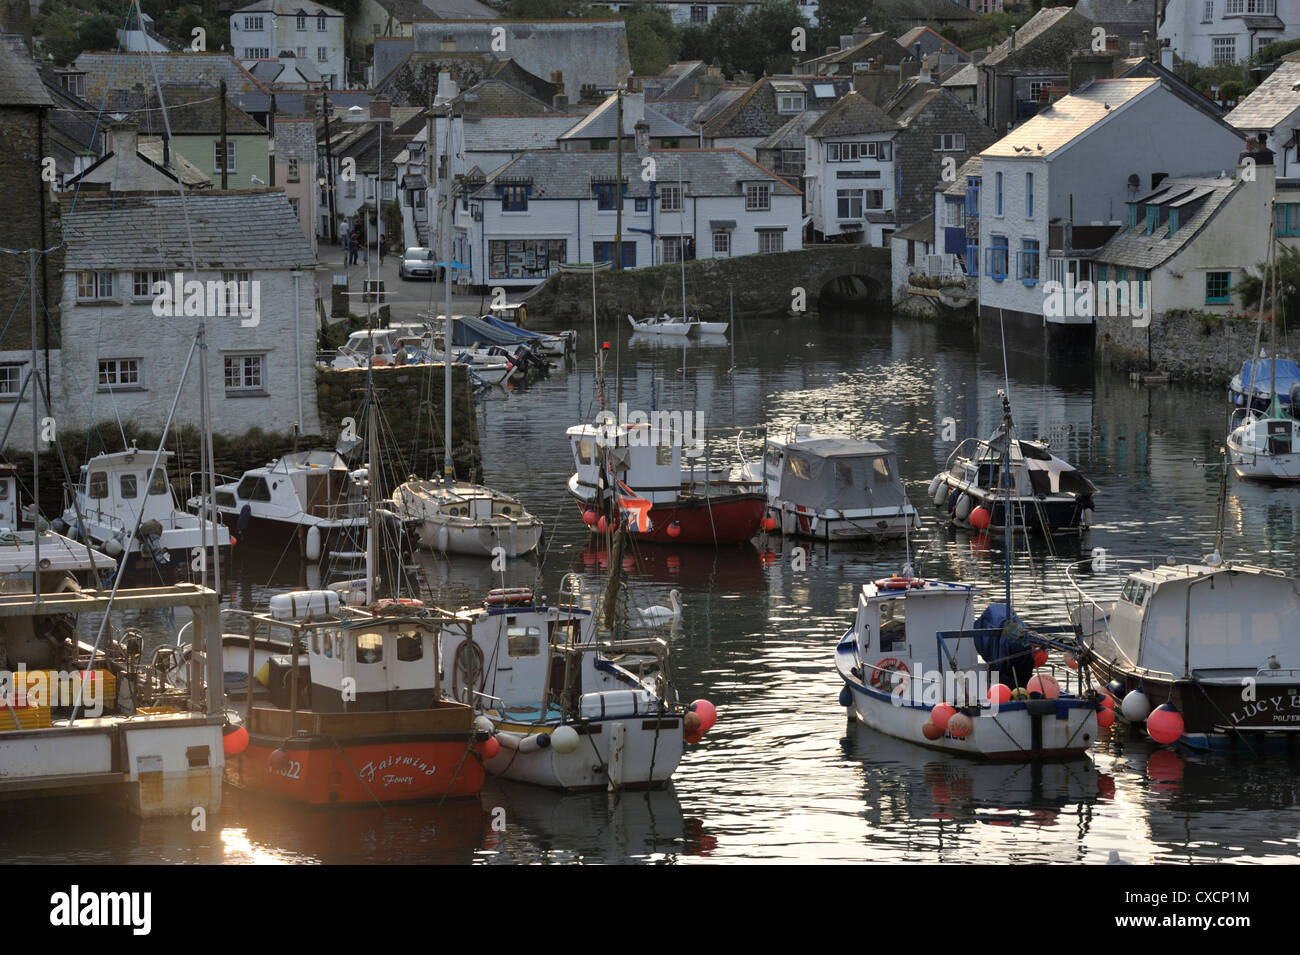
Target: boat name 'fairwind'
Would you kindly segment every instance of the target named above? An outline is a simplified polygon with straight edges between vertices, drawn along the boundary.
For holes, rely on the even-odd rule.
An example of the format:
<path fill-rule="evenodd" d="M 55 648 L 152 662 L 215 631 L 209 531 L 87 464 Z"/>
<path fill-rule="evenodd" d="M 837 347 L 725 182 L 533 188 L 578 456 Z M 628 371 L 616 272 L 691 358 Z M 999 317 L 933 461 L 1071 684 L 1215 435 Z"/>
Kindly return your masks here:
<path fill-rule="evenodd" d="M 373 782 L 378 771 L 399 767 L 410 767 L 414 770 L 419 770 L 427 776 L 432 776 L 436 774 L 436 766 L 431 766 L 419 757 L 409 756 L 390 756 L 378 762 L 371 761 L 361 768 L 360 774 L 368 782 Z"/>

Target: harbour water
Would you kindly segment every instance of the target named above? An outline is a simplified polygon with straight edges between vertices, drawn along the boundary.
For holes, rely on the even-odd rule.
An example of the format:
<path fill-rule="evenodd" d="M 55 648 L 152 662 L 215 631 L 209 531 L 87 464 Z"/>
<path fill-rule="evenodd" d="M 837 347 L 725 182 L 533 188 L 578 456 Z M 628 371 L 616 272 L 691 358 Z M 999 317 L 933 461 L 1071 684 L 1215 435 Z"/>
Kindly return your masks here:
<path fill-rule="evenodd" d="M 1297 756 L 1182 755 L 1116 729 L 1085 760 L 1037 766 L 980 765 L 891 740 L 846 721 L 831 657 L 863 582 L 901 569 L 903 547 L 827 547 L 776 538 L 738 549 L 641 548 L 624 571 L 634 605 L 667 604 L 670 589 L 681 590 L 684 620 L 673 638 L 675 675 L 683 698 L 707 697 L 718 706 L 719 724 L 684 759 L 671 788 L 659 792 L 568 796 L 490 781 L 479 801 L 448 805 L 307 812 L 227 790 L 222 811 L 197 832 L 191 819 L 151 822 L 75 812 L 57 801 L 8 810 L 0 832 L 0 859 L 47 862 L 303 862 L 422 863 L 803 861 L 934 862 L 1104 862 L 1113 850 L 1129 861 L 1279 862 L 1296 858 L 1300 833 Z M 741 323 L 731 346 L 629 341 L 625 327 L 608 325 L 607 402 L 642 410 L 677 409 L 703 415 L 709 427 L 741 427 L 741 445 L 751 454 L 759 426 L 780 434 L 801 419 L 879 441 L 898 451 L 907 490 L 926 520 L 911 544 L 922 575 L 982 583 L 990 601 L 1002 592 L 1002 542 L 943 529 L 926 497 L 926 486 L 961 437 L 991 434 L 1001 412 L 995 390 L 1005 386 L 1002 350 L 961 330 L 870 313 L 819 318 Z M 1103 547 L 1110 555 L 1204 555 L 1213 543 L 1219 474 L 1192 461 L 1215 463 L 1226 429 L 1225 388 L 1138 387 L 1116 373 L 1012 357 L 1005 376 L 1021 436 L 1043 436 L 1099 486 L 1095 527 L 1080 540 L 1018 553 L 1013 562 L 1015 604 L 1032 621 L 1063 623 L 1068 589 L 1062 567 Z M 484 561 L 423 557 L 436 599 L 445 606 L 473 605 L 489 587 L 536 584 L 553 596 L 563 574 L 576 571 L 594 591 L 608 572 L 564 489 L 572 469 L 564 428 L 591 419 L 596 407 L 589 330 L 583 331 L 583 353 L 547 380 L 485 397 L 479 410 L 485 480 L 521 498 L 548 526 L 542 560 L 513 562 L 503 576 Z M 1229 556 L 1295 572 L 1300 491 L 1228 483 L 1224 547 Z M 238 554 L 225 594 L 249 610 L 275 591 L 300 585 L 301 567 L 276 555 Z M 146 617 L 137 622 L 153 640 L 165 638 L 170 622 Z"/>

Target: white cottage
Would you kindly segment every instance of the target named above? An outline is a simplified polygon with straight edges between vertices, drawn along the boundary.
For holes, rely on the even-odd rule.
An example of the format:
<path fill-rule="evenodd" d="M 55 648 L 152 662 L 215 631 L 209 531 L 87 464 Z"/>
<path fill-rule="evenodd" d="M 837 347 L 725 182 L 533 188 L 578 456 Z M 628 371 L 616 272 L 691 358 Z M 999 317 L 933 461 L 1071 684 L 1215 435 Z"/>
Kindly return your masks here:
<path fill-rule="evenodd" d="M 67 253 L 63 274 L 60 343 L 52 368 L 54 416 L 61 429 L 84 428 L 104 420 L 117 420 L 138 428 L 159 429 L 164 424 L 200 320 L 206 325 L 209 389 L 214 427 L 223 434 L 239 434 L 255 426 L 271 430 L 319 433 L 314 368 L 316 334 L 314 269 L 317 260 L 283 191 L 188 195 L 184 210 L 177 196 L 120 195 L 109 198 L 82 198 L 65 206 Z M 177 407 L 174 427 L 200 422 L 198 352 Z M 0 354 L 20 370 L 27 353 Z"/>
<path fill-rule="evenodd" d="M 242 60 L 262 60 L 276 58 L 287 52 L 297 59 L 310 60 L 327 86 L 332 88 L 345 86 L 345 16 L 339 10 L 306 0 L 257 0 L 230 13 L 230 32 L 232 51 Z"/>
<path fill-rule="evenodd" d="M 894 150 L 899 125 L 874 103 L 852 89 L 806 131 L 805 186 L 814 233 L 823 239 L 855 242 L 884 247 L 895 228 L 895 204 L 899 186 Z"/>

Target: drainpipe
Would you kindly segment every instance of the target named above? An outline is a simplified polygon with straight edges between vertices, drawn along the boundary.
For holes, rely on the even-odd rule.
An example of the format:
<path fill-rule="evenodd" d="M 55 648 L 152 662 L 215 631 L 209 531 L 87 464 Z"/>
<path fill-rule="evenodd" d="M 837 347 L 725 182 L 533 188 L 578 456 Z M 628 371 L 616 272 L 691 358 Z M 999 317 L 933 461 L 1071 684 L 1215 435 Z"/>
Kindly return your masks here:
<path fill-rule="evenodd" d="M 299 269 L 294 269 L 291 273 L 294 279 L 295 301 L 295 369 L 297 400 L 297 421 L 294 436 L 301 435 L 303 428 L 303 414 L 301 344 L 300 321 L 299 282 L 303 272 Z"/>

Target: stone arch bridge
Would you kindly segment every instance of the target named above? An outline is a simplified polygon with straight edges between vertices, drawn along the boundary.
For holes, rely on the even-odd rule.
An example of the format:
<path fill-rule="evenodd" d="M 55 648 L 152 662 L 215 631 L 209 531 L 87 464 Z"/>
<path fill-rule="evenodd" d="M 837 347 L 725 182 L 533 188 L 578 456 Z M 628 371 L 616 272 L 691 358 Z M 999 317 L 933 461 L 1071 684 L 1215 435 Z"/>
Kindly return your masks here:
<path fill-rule="evenodd" d="M 796 289 L 802 289 L 807 313 L 817 313 L 820 304 L 834 300 L 885 303 L 890 301 L 890 249 L 857 245 L 827 244 L 781 253 L 759 254 L 729 258 L 691 260 L 686 263 L 686 293 L 692 311 L 714 319 L 727 316 L 732 293 L 737 315 L 788 315 L 796 301 Z M 677 312 L 681 309 L 680 264 L 670 264 L 617 272 L 601 272 L 596 279 L 597 308 L 603 318 L 631 314 L 638 317 L 658 311 Z M 526 296 L 530 317 L 563 319 L 571 323 L 587 315 L 592 300 L 590 275 L 557 272 Z"/>

